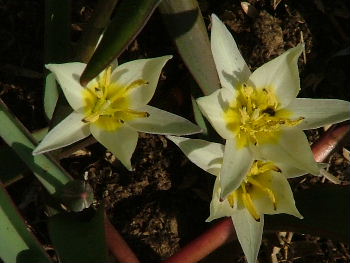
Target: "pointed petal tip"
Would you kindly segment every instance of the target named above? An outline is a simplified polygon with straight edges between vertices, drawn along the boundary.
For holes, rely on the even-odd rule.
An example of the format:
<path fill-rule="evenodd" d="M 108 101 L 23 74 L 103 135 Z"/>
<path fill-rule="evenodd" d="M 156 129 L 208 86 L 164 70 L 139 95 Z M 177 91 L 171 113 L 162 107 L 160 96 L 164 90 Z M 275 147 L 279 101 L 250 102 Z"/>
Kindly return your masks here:
<path fill-rule="evenodd" d="M 32 153 L 33 157 L 34 156 L 41 154 L 41 152 L 36 150 L 33 150 Z"/>
<path fill-rule="evenodd" d="M 220 22 L 220 20 L 216 14 L 214 13 L 211 14 L 211 19 L 214 20 L 219 20 Z"/>

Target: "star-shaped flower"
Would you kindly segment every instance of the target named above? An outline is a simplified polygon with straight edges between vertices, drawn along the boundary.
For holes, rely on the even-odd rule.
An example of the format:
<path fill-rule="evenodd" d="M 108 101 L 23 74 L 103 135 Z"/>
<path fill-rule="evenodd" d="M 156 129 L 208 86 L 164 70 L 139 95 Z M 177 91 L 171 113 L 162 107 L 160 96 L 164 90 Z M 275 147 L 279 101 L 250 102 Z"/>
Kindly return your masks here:
<path fill-rule="evenodd" d="M 213 13 L 212 17 L 211 48 L 222 88 L 208 96 L 197 99 L 200 109 L 218 133 L 226 142 L 221 173 L 221 197 L 225 198 L 242 183 L 253 162 L 255 156 L 281 163 L 287 163 L 292 167 L 297 167 L 302 170 L 315 175 L 319 174 L 319 169 L 314 159 L 307 139 L 302 130 L 317 128 L 329 124 L 343 121 L 350 118 L 350 106 L 349 102 L 338 100 L 296 98 L 300 88 L 300 83 L 297 62 L 299 55 L 304 51 L 304 46 L 300 44 L 260 67 L 251 73 L 240 53 L 232 36 L 222 22 Z"/>
<path fill-rule="evenodd" d="M 86 65 L 82 63 L 50 64 L 45 66 L 54 74 L 62 89 L 67 100 L 74 111 L 60 123 L 50 131 L 34 151 L 33 154 L 39 154 L 69 145 L 92 134 L 96 139 L 116 156 L 127 169 L 131 170 L 131 157 L 135 149 L 138 139 L 138 131 L 155 134 L 176 135 L 194 134 L 200 132 L 200 128 L 183 118 L 168 112 L 147 105 L 153 96 L 155 91 L 162 68 L 172 56 L 164 56 L 156 58 L 135 60 L 118 66 L 114 65 L 107 68 L 99 76 L 88 83 L 86 88 L 80 85 L 79 78 Z"/>
<path fill-rule="evenodd" d="M 306 172 L 282 163 L 274 163 L 270 161 L 262 160 L 254 160 L 248 171 L 245 175 L 240 185 L 223 199 L 221 197 L 220 174 L 224 156 L 224 145 L 197 139 L 190 139 L 182 137 L 170 136 L 166 137 L 174 142 L 192 162 L 204 170 L 216 176 L 210 208 L 210 215 L 207 221 L 223 217 L 231 217 L 240 243 L 249 263 L 257 262 L 256 261 L 262 238 L 264 219 L 264 214 L 272 214 L 287 213 L 302 218 L 296 207 L 292 192 L 288 182 L 287 178 L 299 176 L 306 173 Z"/>

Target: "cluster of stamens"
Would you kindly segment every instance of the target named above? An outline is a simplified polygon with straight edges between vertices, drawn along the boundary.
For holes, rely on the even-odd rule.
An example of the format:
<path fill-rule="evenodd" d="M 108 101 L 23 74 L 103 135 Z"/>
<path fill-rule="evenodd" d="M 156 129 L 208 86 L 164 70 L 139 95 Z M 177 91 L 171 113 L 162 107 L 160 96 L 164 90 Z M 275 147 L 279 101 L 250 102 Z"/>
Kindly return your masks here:
<path fill-rule="evenodd" d="M 248 174 L 238 189 L 234 191 L 229 195 L 228 195 L 227 199 L 231 207 L 236 207 L 237 203 L 237 200 L 242 200 L 243 205 L 245 206 L 251 215 L 256 221 L 260 221 L 260 214 L 256 207 L 254 203 L 254 197 L 258 190 L 267 195 L 271 202 L 274 210 L 278 209 L 277 208 L 277 203 L 276 196 L 272 190 L 268 186 L 264 185 L 263 181 L 264 177 L 269 176 L 272 171 L 281 172 L 279 168 L 270 162 L 259 161 L 255 161 L 252 166 Z"/>
<path fill-rule="evenodd" d="M 85 110 L 86 117 L 82 119 L 83 122 L 90 123 L 95 123 L 103 128 L 107 130 L 115 130 L 127 121 L 137 118 L 142 118 L 150 116 L 147 112 L 142 112 L 130 109 L 130 97 L 129 92 L 134 89 L 148 84 L 145 80 L 139 79 L 132 82 L 126 86 L 115 83 L 111 83 L 111 66 L 105 70 L 105 71 L 102 77 L 85 89 L 84 88 Z"/>
<path fill-rule="evenodd" d="M 284 127 L 297 125 L 304 119 L 301 117 L 292 121 L 289 117 L 291 115 L 286 109 L 279 109 L 279 103 L 277 98 L 271 88 L 257 89 L 254 87 L 243 84 L 238 87 L 238 94 L 234 101 L 225 112 L 225 116 L 227 123 L 227 127 L 235 133 L 238 139 L 237 142 L 239 147 L 245 147 L 251 143 L 255 145 L 261 143 L 270 142 L 277 139 L 280 131 Z"/>

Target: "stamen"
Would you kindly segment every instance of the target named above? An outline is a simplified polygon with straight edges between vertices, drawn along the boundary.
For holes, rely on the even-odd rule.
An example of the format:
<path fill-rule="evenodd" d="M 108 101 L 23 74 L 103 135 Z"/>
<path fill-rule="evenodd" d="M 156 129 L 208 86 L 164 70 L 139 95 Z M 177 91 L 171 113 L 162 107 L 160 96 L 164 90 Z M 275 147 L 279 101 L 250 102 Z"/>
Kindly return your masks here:
<path fill-rule="evenodd" d="M 297 125 L 303 121 L 303 117 L 293 120 L 289 118 L 289 112 L 283 109 L 279 109 L 280 104 L 274 92 L 273 88 L 269 87 L 258 89 L 243 82 L 239 88 L 238 86 L 238 94 L 236 98 L 229 107 L 225 114 L 228 128 L 234 132 L 238 138 L 237 143 L 237 147 L 245 147 L 249 144 L 258 144 L 270 142 L 275 142 L 280 134 L 279 132 L 285 127 L 292 127 Z"/>
<path fill-rule="evenodd" d="M 237 200 L 237 191 L 235 191 L 231 193 L 227 198 L 228 201 L 231 207 L 234 208 L 235 204 L 235 200 Z"/>
<path fill-rule="evenodd" d="M 104 74 L 103 79 L 102 78 L 101 85 L 102 83 L 104 88 L 105 86 L 105 88 L 109 86 L 110 85 L 111 73 L 111 66 L 110 66 L 105 70 Z"/>
<path fill-rule="evenodd" d="M 94 90 L 94 92 L 97 98 L 101 99 L 103 96 L 103 90 L 102 92 L 101 88 L 95 87 Z"/>
<path fill-rule="evenodd" d="M 149 84 L 150 83 L 142 79 L 137 79 L 139 80 L 136 80 L 129 84 L 125 89 L 127 91 L 131 90 L 132 89 L 137 88 L 141 86 Z"/>
<path fill-rule="evenodd" d="M 82 119 L 82 122 L 87 123 L 92 123 L 98 120 L 100 116 L 101 115 L 97 112 L 95 113 L 90 115 Z"/>
<path fill-rule="evenodd" d="M 242 200 L 244 205 L 248 210 L 249 212 L 257 222 L 260 222 L 260 216 L 256 209 L 256 208 L 251 198 L 251 195 L 246 191 L 245 186 L 246 185 L 242 184 L 242 189 L 243 191 L 242 196 Z"/>
<path fill-rule="evenodd" d="M 250 196 L 250 194 L 246 193 L 242 193 L 242 199 L 245 207 L 247 208 L 249 212 L 252 216 L 257 222 L 260 222 L 260 216 L 256 210 L 256 209 L 252 200 Z"/>
<path fill-rule="evenodd" d="M 250 177 L 248 178 L 248 182 L 257 187 L 266 193 L 273 204 L 274 211 L 275 210 L 277 209 L 276 200 L 275 196 L 272 190 L 264 186 L 254 179 Z"/>
<path fill-rule="evenodd" d="M 128 109 L 123 112 L 127 115 L 130 115 L 130 117 L 134 117 L 143 118 L 149 117 L 151 115 L 147 112 L 141 112 L 133 110 Z"/>

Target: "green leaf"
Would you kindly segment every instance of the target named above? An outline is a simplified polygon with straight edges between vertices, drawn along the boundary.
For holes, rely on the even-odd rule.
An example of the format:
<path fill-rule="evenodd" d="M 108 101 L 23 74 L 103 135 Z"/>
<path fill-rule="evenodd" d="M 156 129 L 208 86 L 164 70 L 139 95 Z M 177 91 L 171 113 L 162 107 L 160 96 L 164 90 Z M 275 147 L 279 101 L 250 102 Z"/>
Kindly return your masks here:
<path fill-rule="evenodd" d="M 10 113 L 7 107 L 0 98 L 0 135 L 7 144 L 11 147 L 34 174 L 47 190 L 49 193 L 54 194 L 62 187 L 72 179 L 58 164 L 47 155 L 41 155 L 33 156 L 32 153 L 37 144 L 35 140 L 25 127 Z"/>
<path fill-rule="evenodd" d="M 69 59 L 71 50 L 70 49 L 70 36 L 71 0 L 45 0 L 45 51 L 44 58 L 45 64 L 50 63 L 61 63 L 65 62 Z"/>
<path fill-rule="evenodd" d="M 160 0 L 121 0 L 121 2 L 117 5 L 114 16 L 111 22 L 104 33 L 100 43 L 81 76 L 80 81 L 84 86 L 110 64 L 114 59 L 118 57 L 127 46 L 137 35 L 142 29 L 158 4 L 159 4 Z"/>
<path fill-rule="evenodd" d="M 89 212 L 94 212 L 92 209 L 86 210 L 82 213 L 63 213 L 50 218 L 48 226 L 49 228 L 49 234 L 59 258 L 61 262 L 108 262 L 104 225 L 104 210 L 102 205 L 91 219 Z"/>
<path fill-rule="evenodd" d="M 40 141 L 45 137 L 48 132 L 48 127 L 43 127 L 45 128 L 39 129 L 37 130 L 32 133 L 33 138 L 34 136 L 35 141 Z"/>
<path fill-rule="evenodd" d="M 119 0 L 99 0 L 95 8 L 92 16 L 84 30 L 77 46 L 75 55 L 76 61 L 81 61 L 79 62 L 87 63 L 90 59 L 95 50 L 97 43 L 101 36 L 104 29 L 109 22 L 112 13 L 118 1 Z"/>
<path fill-rule="evenodd" d="M 207 32 L 200 9 L 196 0 L 163 0 L 159 7 L 160 12 L 167 28 L 177 47 L 178 51 L 189 70 L 205 95 L 208 95 L 220 88 L 219 80 L 213 58 Z"/>
<path fill-rule="evenodd" d="M 8 145 L 4 145 L 0 147 L 0 157 L 1 163 L 5 164 L 7 165 L 0 165 L 0 180 L 6 185 L 8 185 L 19 180 L 23 178 L 23 173 L 24 173 L 29 170 L 28 169 L 25 164 L 21 161 L 13 150 Z"/>
<path fill-rule="evenodd" d="M 304 219 L 299 219 L 295 217 L 287 215 L 278 215 L 266 216 L 265 225 L 267 230 L 280 231 L 289 231 L 302 233 L 306 233 L 331 239 L 345 242 L 349 242 L 350 238 L 350 229 L 349 225 L 350 219 L 349 201 L 350 193 L 350 189 L 348 186 L 330 185 L 320 185 L 295 193 L 295 199 L 297 208 L 304 217 Z"/>
<path fill-rule="evenodd" d="M 32 233 L 28 231 L 26 224 L 8 195 L 2 183 L 0 181 L 0 253 L 0 257 L 5 263 L 22 262 L 52 262 L 41 245 Z"/>
<path fill-rule="evenodd" d="M 44 60 L 45 64 L 52 63 L 63 63 L 69 61 L 72 56 L 70 40 L 71 34 L 71 0 L 45 0 L 45 27 Z M 59 122 L 65 117 L 62 113 L 68 105 L 68 104 L 65 100 L 60 98 L 64 95 L 61 93 L 57 92 L 57 88 L 53 77 L 48 76 L 45 81 L 44 96 L 44 104 L 45 112 L 49 120 L 53 119 L 52 127 Z M 58 109 L 54 110 L 56 106 Z"/>

